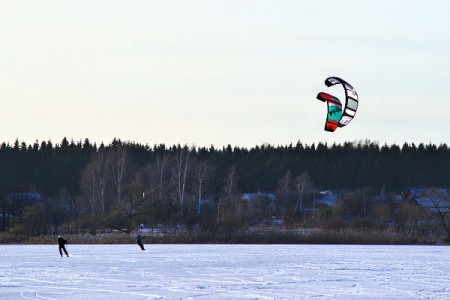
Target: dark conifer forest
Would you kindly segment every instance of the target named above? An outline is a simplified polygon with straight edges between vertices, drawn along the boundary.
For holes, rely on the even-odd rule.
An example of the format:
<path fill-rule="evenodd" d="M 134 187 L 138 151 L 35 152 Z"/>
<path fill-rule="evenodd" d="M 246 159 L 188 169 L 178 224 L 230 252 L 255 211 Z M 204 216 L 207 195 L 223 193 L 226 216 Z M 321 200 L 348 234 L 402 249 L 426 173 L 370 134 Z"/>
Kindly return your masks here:
<path fill-rule="evenodd" d="M 230 146 L 220 148 L 183 145 L 147 145 L 115 139 L 109 145 L 92 143 L 87 139 L 83 141 L 70 141 L 65 138 L 60 142 L 44 141 L 27 144 L 17 140 L 13 145 L 6 143 L 0 144 L 0 213 L 3 217 L 0 231 L 12 231 L 40 234 L 62 231 L 71 232 L 86 230 L 113 229 L 130 231 L 142 224 L 148 226 L 184 224 L 189 227 L 233 226 L 237 228 L 279 217 L 286 223 L 298 221 L 305 222 L 308 209 L 318 208 L 315 203 L 321 190 L 343 195 L 344 190 L 347 196 L 341 196 L 341 208 L 325 214 L 322 209 L 316 219 L 336 220 L 338 214 L 343 221 L 349 214 L 354 218 L 380 220 L 375 205 L 365 200 L 382 194 L 391 208 L 394 195 L 404 195 L 411 187 L 434 188 L 450 188 L 450 150 L 447 144 L 422 144 L 384 145 L 371 141 L 348 142 L 341 144 L 304 144 L 300 142 L 283 146 L 265 144 L 249 148 Z M 244 193 L 274 194 L 277 198 L 276 203 L 250 203 L 241 200 Z M 359 201 L 364 190 L 364 208 L 345 211 L 346 202 Z M 40 199 L 25 199 L 32 193 L 39 193 Z M 383 222 L 391 221 L 395 216 L 392 212 Z"/>
<path fill-rule="evenodd" d="M 100 155 L 104 155 L 111 165 L 112 156 L 125 149 L 127 174 L 144 173 L 164 157 L 173 164 L 177 156 L 185 155 L 188 163 L 189 177 L 193 177 L 194 169 L 203 164 L 207 164 L 214 169 L 208 176 L 209 181 L 217 182 L 204 192 L 217 195 L 221 190 L 220 182 L 224 182 L 230 168 L 234 168 L 239 179 L 235 185 L 239 192 L 253 192 L 257 191 L 274 192 L 277 188 L 278 181 L 289 171 L 293 177 L 307 172 L 317 186 L 323 189 L 340 189 L 364 187 L 380 188 L 384 186 L 393 191 L 402 191 L 410 186 L 437 187 L 450 187 L 450 150 L 446 144 L 437 145 L 427 144 L 380 145 L 375 142 L 351 142 L 335 145 L 319 144 L 305 145 L 300 142 L 286 146 L 261 145 L 249 149 L 230 146 L 219 148 L 212 147 L 206 148 L 190 147 L 186 145 L 145 145 L 115 140 L 109 145 L 102 145 L 91 144 L 88 140 L 76 142 L 63 139 L 60 143 L 44 142 L 28 145 L 17 141 L 12 145 L 3 143 L 0 147 L 0 181 L 2 185 L 41 192 L 47 196 L 54 198 L 62 188 L 74 195 L 80 195 L 80 178 L 84 169 Z"/>

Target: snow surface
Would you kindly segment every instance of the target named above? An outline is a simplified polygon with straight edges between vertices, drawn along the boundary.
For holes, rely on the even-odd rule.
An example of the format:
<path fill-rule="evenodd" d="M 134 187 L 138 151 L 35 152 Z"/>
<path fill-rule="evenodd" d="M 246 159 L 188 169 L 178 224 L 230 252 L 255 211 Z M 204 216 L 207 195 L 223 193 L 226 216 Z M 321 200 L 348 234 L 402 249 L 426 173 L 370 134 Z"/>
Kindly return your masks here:
<path fill-rule="evenodd" d="M 56 245 L 0 245 L 0 299 L 106 299 L 110 300 L 119 299 L 308 299 L 450 299 L 450 246 L 386 246 L 346 245 L 146 245 L 146 251 L 141 251 L 137 245 L 72 245 L 68 244 L 69 257 L 60 257 Z"/>

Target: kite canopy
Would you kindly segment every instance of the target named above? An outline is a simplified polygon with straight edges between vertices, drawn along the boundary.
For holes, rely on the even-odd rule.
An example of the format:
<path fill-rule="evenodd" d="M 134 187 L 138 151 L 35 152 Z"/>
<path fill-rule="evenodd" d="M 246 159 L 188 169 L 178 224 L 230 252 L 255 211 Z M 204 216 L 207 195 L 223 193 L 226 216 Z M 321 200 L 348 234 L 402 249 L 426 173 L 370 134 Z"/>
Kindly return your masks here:
<path fill-rule="evenodd" d="M 321 100 L 322 101 L 327 102 L 328 110 L 326 122 L 325 126 L 325 130 L 328 131 L 332 132 L 336 130 L 338 128 L 339 122 L 342 116 L 342 105 L 339 99 L 338 98 L 326 93 L 321 92 L 317 95 L 317 99 Z"/>
<path fill-rule="evenodd" d="M 358 95 L 355 89 L 349 83 L 342 79 L 338 77 L 330 77 L 325 80 L 325 84 L 329 87 L 340 83 L 343 87 L 345 92 L 345 103 L 343 109 L 341 103 L 338 98 L 328 94 L 322 92 L 317 95 L 317 99 L 322 101 L 326 101 L 328 105 L 328 113 L 325 128 L 326 131 L 334 131 L 338 127 L 343 127 L 347 125 L 354 117 L 356 113 L 358 106 Z"/>

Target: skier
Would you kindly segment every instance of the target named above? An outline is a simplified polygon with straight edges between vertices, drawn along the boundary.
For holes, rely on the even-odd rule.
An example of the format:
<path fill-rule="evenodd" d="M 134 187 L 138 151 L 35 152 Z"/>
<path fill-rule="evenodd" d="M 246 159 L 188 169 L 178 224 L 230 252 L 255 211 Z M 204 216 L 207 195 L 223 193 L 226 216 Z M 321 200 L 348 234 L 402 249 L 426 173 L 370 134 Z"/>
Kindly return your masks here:
<path fill-rule="evenodd" d="M 64 252 L 68 258 L 69 256 L 69 255 L 65 247 L 65 244 L 67 244 L 67 240 L 65 240 L 62 236 L 58 236 L 59 254 L 60 252 L 61 257 L 63 257 L 63 255 L 62 251 L 64 251 Z"/>
<path fill-rule="evenodd" d="M 141 235 L 138 234 L 136 238 L 136 241 L 139 246 L 140 246 L 141 250 L 145 250 L 143 245 L 142 243 L 142 239 Z"/>

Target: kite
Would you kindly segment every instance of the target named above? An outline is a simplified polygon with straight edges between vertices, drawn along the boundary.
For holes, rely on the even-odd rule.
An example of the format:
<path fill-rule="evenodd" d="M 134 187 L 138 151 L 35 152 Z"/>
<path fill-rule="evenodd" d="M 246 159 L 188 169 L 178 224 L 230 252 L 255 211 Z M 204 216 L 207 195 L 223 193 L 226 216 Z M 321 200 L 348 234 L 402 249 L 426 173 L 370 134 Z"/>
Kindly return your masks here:
<path fill-rule="evenodd" d="M 328 107 L 328 112 L 325 126 L 325 130 L 333 132 L 339 127 L 343 127 L 347 125 L 354 117 L 356 113 L 358 106 L 358 95 L 355 89 L 349 83 L 342 79 L 338 77 L 330 77 L 325 80 L 325 84 L 329 87 L 340 83 L 343 87 L 345 92 L 345 102 L 343 108 L 340 100 L 336 97 L 322 92 L 317 95 L 317 99 L 327 103 Z"/>

